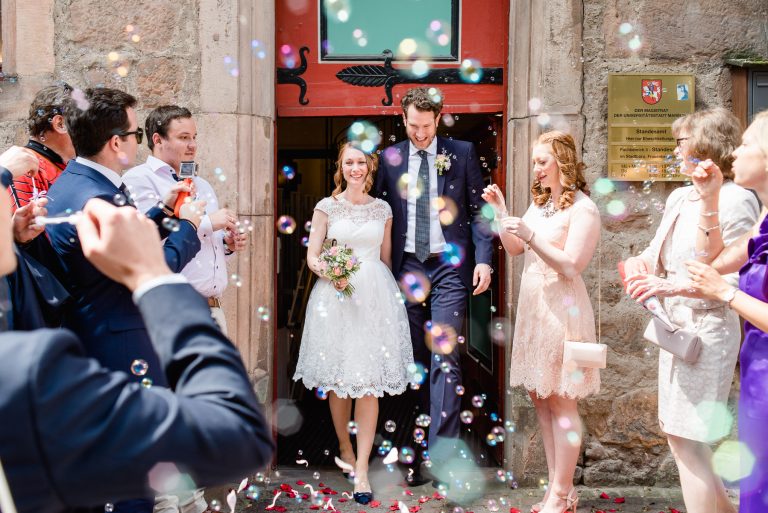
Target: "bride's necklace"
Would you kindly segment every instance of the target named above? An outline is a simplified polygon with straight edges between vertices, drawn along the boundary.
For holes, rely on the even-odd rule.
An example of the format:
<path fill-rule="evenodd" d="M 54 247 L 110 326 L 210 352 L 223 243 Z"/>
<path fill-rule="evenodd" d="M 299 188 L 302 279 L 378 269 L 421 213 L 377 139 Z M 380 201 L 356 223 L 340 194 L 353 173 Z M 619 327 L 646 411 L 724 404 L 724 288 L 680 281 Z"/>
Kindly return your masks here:
<path fill-rule="evenodd" d="M 550 218 L 558 211 L 555 207 L 551 197 L 551 195 L 546 202 L 542 207 L 542 213 L 545 218 Z"/>

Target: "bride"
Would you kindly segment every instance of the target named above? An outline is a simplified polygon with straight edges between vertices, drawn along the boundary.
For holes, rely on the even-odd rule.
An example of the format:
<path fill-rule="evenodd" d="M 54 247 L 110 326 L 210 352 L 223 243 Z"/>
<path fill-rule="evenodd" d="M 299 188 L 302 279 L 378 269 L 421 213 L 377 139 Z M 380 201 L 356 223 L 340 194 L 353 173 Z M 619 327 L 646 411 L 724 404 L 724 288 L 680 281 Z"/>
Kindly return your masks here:
<path fill-rule="evenodd" d="M 378 396 L 402 394 L 408 383 L 407 367 L 414 362 L 406 309 L 398 294 L 399 290 L 391 271 L 391 239 L 392 211 L 387 203 L 369 195 L 377 165 L 377 157 L 363 152 L 348 142 L 341 146 L 334 176 L 336 187 L 331 196 L 323 199 L 316 205 L 313 216 L 307 258 L 308 267 L 321 278 L 314 286 L 308 304 L 297 368 L 293 380 L 300 380 L 309 389 L 319 387 L 328 392 L 332 419 L 338 439 L 341 459 L 353 468 L 355 475 L 354 498 L 359 504 L 366 504 L 374 498 L 368 479 L 368 463 L 374 440 L 378 414 Z M 325 238 L 335 239 L 337 244 L 352 248 L 361 268 L 347 281 L 343 279 L 331 282 L 323 274 L 320 256 Z M 356 400 L 355 413 L 357 444 L 357 457 L 353 451 L 350 434 L 355 428 L 350 422 L 353 398 Z M 340 292 L 350 283 L 354 287 L 354 296 L 341 300 Z"/>

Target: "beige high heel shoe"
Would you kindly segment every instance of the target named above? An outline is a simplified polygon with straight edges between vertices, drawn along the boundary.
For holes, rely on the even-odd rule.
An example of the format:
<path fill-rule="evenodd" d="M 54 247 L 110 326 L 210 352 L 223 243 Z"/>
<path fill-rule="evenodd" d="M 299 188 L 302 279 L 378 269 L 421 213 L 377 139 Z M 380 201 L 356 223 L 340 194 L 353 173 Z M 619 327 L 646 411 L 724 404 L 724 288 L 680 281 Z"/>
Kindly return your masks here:
<path fill-rule="evenodd" d="M 566 505 L 565 510 L 564 508 L 563 513 L 567 513 L 569 510 L 572 513 L 576 513 L 578 503 L 579 499 L 576 489 L 572 488 L 566 496 L 556 495 L 559 499 L 565 501 Z"/>

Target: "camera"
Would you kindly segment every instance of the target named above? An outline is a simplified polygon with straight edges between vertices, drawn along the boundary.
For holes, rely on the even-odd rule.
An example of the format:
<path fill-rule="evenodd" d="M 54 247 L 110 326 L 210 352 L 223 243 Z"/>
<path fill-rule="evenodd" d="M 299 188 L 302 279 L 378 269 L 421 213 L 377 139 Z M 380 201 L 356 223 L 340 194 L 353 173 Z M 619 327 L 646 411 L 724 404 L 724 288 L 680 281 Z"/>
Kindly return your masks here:
<path fill-rule="evenodd" d="M 197 174 L 198 168 L 198 164 L 193 161 L 181 161 L 180 164 L 179 173 L 179 177 L 183 179 L 188 178 L 193 178 Z"/>

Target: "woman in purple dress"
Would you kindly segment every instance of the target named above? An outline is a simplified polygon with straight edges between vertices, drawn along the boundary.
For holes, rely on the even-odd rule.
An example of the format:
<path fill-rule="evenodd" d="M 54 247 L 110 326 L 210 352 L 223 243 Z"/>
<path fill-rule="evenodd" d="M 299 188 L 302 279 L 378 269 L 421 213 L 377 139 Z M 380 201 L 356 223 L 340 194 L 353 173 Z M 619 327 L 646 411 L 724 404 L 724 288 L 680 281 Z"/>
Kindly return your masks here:
<path fill-rule="evenodd" d="M 706 190 L 706 197 L 699 223 L 699 233 L 697 243 L 697 261 L 688 261 L 688 270 L 693 286 L 691 290 L 700 297 L 723 300 L 745 320 L 745 337 L 740 354 L 741 390 L 739 405 L 739 438 L 755 459 L 750 469 L 745 463 L 751 459 L 742 457 L 740 513 L 768 512 L 768 438 L 765 434 L 768 420 L 768 221 L 765 208 L 755 228 L 736 242 L 724 248 L 720 231 L 717 208 L 722 176 L 719 169 L 709 161 L 701 163 L 693 175 L 693 180 Z M 768 110 L 756 115 L 753 122 L 743 135 L 742 145 L 734 151 L 734 181 L 743 187 L 755 190 L 763 205 L 768 205 Z M 720 274 L 731 272 L 740 267 L 739 288 L 732 287 L 721 278 Z"/>

